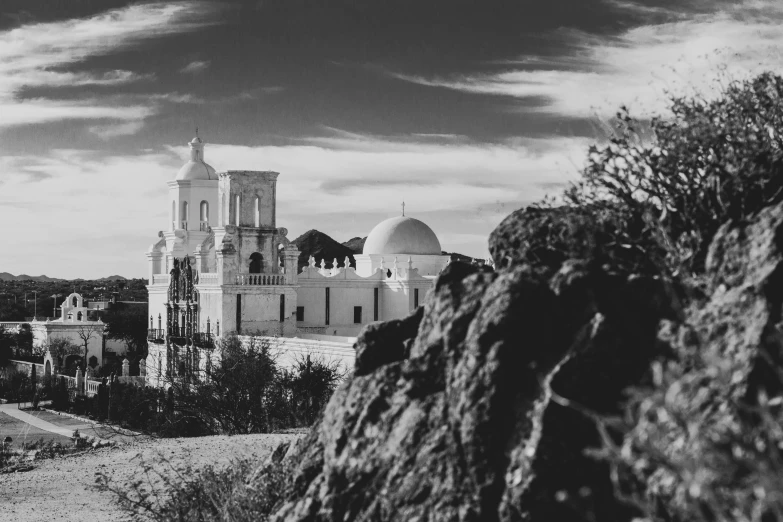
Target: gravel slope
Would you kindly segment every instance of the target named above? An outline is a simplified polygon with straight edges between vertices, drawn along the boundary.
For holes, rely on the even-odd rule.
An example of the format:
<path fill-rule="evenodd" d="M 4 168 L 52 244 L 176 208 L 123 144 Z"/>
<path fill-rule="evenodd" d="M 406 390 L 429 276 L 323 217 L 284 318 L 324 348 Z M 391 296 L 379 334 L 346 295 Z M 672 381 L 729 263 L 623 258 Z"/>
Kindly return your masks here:
<path fill-rule="evenodd" d="M 260 460 L 270 453 L 279 443 L 296 439 L 298 435 L 277 434 L 271 435 L 220 436 L 180 439 L 164 439 L 137 441 L 114 448 L 105 448 L 67 457 L 50 460 L 38 461 L 34 470 L 22 473 L 0 474 L 0 521 L 32 522 L 36 521 L 111 522 L 128 520 L 117 507 L 110 493 L 96 491 L 94 487 L 96 472 L 100 470 L 111 475 L 113 481 L 123 482 L 132 478 L 139 470 L 139 456 L 146 461 L 154 461 L 156 455 L 162 455 L 171 461 L 181 463 L 189 460 L 195 467 L 208 464 L 225 465 L 235 458 L 245 456 L 253 456 Z"/>

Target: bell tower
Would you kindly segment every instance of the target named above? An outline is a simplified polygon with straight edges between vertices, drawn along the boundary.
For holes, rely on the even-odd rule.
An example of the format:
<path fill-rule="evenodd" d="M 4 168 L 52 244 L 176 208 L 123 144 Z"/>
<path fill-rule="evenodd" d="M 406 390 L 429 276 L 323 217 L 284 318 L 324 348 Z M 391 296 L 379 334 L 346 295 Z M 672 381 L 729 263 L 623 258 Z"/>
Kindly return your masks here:
<path fill-rule="evenodd" d="M 291 259 L 297 259 L 299 252 L 286 238 L 287 229 L 276 227 L 276 184 L 279 173 L 268 171 L 226 171 L 218 174 L 218 226 L 213 228 L 214 234 L 218 283 L 222 289 L 222 302 L 221 323 L 225 332 L 234 331 L 246 333 L 265 332 L 269 334 L 281 334 L 295 329 L 296 291 L 296 262 L 291 263 Z M 280 246 L 285 266 L 281 267 Z"/>

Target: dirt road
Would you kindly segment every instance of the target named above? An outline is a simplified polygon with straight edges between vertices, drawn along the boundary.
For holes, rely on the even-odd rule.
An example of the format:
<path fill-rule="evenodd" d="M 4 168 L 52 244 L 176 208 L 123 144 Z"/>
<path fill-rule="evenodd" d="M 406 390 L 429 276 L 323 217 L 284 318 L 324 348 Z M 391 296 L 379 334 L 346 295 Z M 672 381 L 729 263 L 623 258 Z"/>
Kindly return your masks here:
<path fill-rule="evenodd" d="M 36 462 L 36 469 L 26 472 L 0 475 L 0 522 L 36 522 L 40 521 L 85 522 L 115 522 L 127 519 L 115 504 L 112 494 L 98 491 L 94 487 L 97 472 L 102 471 L 110 475 L 114 481 L 125 482 L 139 472 L 139 458 L 152 462 L 158 454 L 173 462 L 191 462 L 195 467 L 209 464 L 227 465 L 236 457 L 253 456 L 261 461 L 281 442 L 294 440 L 297 435 L 247 435 L 229 437 L 221 436 L 181 439 L 163 439 L 134 442 L 114 448 L 104 448 L 77 455 Z"/>

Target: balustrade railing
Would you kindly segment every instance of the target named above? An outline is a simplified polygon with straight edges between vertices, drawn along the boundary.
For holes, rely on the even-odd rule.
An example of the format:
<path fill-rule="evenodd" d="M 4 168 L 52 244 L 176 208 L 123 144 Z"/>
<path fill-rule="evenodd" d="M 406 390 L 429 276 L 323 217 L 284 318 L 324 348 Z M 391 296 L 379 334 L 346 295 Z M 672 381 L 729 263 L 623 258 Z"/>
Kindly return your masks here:
<path fill-rule="evenodd" d="M 86 393 L 88 396 L 97 395 L 98 391 L 98 386 L 100 385 L 100 381 L 98 381 L 86 380 Z"/>
<path fill-rule="evenodd" d="M 148 329 L 148 334 L 147 339 L 150 341 L 163 341 L 165 334 L 165 330 L 161 329 Z"/>
<path fill-rule="evenodd" d="M 214 334 L 210 333 L 203 332 L 193 333 L 193 337 L 194 343 L 198 346 L 213 346 L 214 342 Z"/>
<path fill-rule="evenodd" d="M 265 286 L 271 286 L 286 285 L 286 276 L 281 274 L 258 274 L 242 273 L 235 276 L 235 284 L 240 285 Z"/>
<path fill-rule="evenodd" d="M 199 273 L 198 279 L 198 283 L 201 285 L 207 284 L 210 285 L 214 284 L 214 285 L 218 284 L 218 273 Z"/>
<path fill-rule="evenodd" d="M 199 224 L 199 230 L 204 232 L 208 231 L 209 227 L 209 225 L 207 221 L 200 221 Z"/>
<path fill-rule="evenodd" d="M 186 220 L 182 221 L 180 221 L 180 228 L 184 230 L 188 230 L 188 221 Z"/>

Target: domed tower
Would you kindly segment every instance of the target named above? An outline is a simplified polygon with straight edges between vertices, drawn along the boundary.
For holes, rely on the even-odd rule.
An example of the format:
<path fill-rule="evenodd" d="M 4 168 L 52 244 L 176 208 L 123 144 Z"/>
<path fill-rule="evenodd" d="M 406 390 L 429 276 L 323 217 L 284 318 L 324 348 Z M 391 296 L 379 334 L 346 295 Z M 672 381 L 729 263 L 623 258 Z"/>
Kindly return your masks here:
<path fill-rule="evenodd" d="M 168 227 L 159 233 L 160 240 L 149 248 L 148 255 L 150 262 L 150 284 L 154 274 L 167 274 L 172 267 L 174 258 L 181 258 L 187 255 L 195 258 L 198 271 L 214 272 L 214 261 L 209 262 L 210 257 L 203 250 L 211 243 L 212 229 L 218 223 L 218 177 L 214 169 L 204 161 L 204 143 L 200 137 L 196 136 L 189 143 L 190 157 L 177 173 L 176 178 L 168 182 L 169 193 L 167 213 L 168 217 Z"/>
<path fill-rule="evenodd" d="M 214 236 L 211 228 L 217 225 L 218 189 L 219 181 L 214 169 L 204 161 L 204 143 L 200 137 L 196 136 L 189 143 L 190 157 L 177 173 L 175 179 L 168 181 L 167 226 L 158 233 L 158 240 L 150 246 L 147 252 L 149 271 L 149 309 L 155 325 L 158 317 L 162 318 L 166 316 L 164 305 L 168 298 L 171 271 L 175 266 L 174 260 L 188 258 L 192 270 L 198 273 L 211 273 L 215 272 Z"/>
<path fill-rule="evenodd" d="M 214 168 L 204 161 L 204 142 L 197 135 L 189 142 L 190 152 L 190 158 L 180 169 L 175 179 L 168 182 L 171 204 L 169 230 L 181 230 L 205 232 L 217 223 L 217 208 L 218 178 Z"/>

